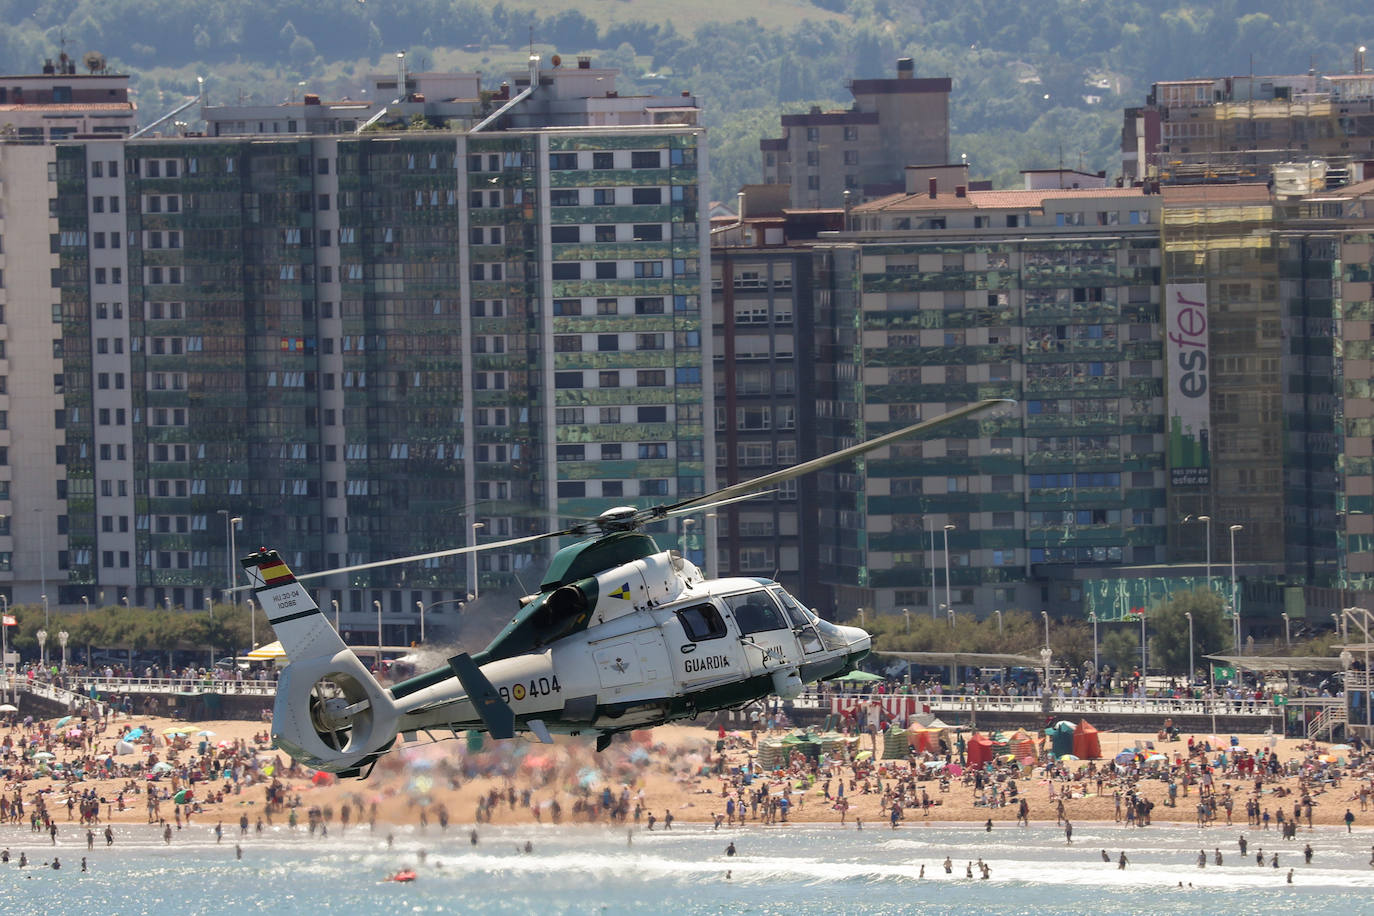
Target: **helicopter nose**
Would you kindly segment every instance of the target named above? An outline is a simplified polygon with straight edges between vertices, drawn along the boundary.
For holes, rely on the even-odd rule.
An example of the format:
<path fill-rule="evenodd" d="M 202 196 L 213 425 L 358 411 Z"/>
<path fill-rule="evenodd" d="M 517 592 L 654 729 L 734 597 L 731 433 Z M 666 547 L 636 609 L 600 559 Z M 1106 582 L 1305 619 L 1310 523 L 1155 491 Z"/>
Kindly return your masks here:
<path fill-rule="evenodd" d="M 847 662 L 850 666 L 856 664 L 868 655 L 871 649 L 872 641 L 871 635 L 861 628 L 841 625 L 837 627 L 848 646 Z"/>

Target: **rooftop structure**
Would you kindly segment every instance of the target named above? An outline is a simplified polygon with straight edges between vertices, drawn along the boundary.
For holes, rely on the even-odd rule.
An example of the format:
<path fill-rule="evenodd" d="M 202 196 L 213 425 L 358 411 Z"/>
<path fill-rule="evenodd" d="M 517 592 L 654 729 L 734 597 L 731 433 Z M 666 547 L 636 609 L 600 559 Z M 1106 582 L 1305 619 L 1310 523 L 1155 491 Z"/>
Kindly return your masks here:
<path fill-rule="evenodd" d="M 896 78 L 851 80 L 849 87 L 855 99 L 850 109 L 826 111 L 816 107 L 805 113 L 782 115 L 782 137 L 761 139 L 765 183 L 790 185 L 790 199 L 793 209 L 841 207 L 848 197 L 860 200 L 901 189 L 903 169 L 909 165 L 946 163 L 949 159 L 949 96 L 952 84 L 948 77 L 916 79 L 911 58 L 898 60 Z"/>
<path fill-rule="evenodd" d="M 137 111 L 129 97 L 129 76 L 105 72 L 104 58 L 94 53 L 87 55 L 88 72 L 77 73 L 77 65 L 64 52 L 57 61 L 47 60 L 39 74 L 0 75 L 0 142 L 41 143 L 67 139 L 127 136 L 135 130 Z"/>

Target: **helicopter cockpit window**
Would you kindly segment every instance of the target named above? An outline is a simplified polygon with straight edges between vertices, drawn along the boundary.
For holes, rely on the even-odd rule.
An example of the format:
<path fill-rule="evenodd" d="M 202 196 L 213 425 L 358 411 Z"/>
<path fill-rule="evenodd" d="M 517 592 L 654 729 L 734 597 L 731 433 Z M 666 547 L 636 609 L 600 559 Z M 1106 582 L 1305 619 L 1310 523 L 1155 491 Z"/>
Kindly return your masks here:
<path fill-rule="evenodd" d="M 776 604 L 765 590 L 730 597 L 723 599 L 735 618 L 742 635 L 788 628 L 788 624 Z"/>
<path fill-rule="evenodd" d="M 718 610 L 712 604 L 700 604 L 677 611 L 677 616 L 688 638 L 694 642 L 719 638 L 726 635 L 727 630 Z"/>

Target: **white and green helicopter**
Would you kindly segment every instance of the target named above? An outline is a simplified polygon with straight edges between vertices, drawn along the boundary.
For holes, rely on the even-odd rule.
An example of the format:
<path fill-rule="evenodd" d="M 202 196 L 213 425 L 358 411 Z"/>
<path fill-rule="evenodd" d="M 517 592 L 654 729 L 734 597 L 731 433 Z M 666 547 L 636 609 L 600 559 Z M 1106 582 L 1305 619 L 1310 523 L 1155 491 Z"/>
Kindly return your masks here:
<path fill-rule="evenodd" d="M 560 531 L 296 576 L 275 551 L 264 548 L 241 561 L 290 662 L 280 676 L 271 726 L 275 744 L 306 765 L 345 776 L 365 776 L 401 735 L 437 734 L 448 737 L 479 729 L 500 740 L 527 732 L 548 743 L 551 733 L 596 735 L 598 750 L 608 745 L 613 734 L 737 706 L 772 695 L 794 697 L 810 682 L 846 675 L 871 651 L 869 633 L 821 620 L 774 581 L 757 578 L 710 579 L 674 550 L 663 550 L 640 528 L 656 521 L 759 495 L 769 488 L 1006 402 L 990 399 L 819 458 L 668 506 L 610 508 L 595 520 Z M 483 651 L 453 655 L 445 666 L 384 688 L 330 625 L 300 580 L 577 535 L 592 537 L 557 551 L 537 593 L 521 599 L 518 612 Z"/>

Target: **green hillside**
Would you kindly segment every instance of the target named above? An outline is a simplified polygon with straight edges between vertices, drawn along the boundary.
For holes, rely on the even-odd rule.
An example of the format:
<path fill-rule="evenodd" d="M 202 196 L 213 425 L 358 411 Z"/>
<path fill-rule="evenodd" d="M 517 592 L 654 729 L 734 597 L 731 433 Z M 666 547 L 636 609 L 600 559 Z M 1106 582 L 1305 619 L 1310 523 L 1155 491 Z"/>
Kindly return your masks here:
<path fill-rule="evenodd" d="M 622 91 L 691 91 L 703 101 L 711 129 L 713 196 L 723 197 L 759 177 L 758 138 L 777 134 L 780 111 L 847 103 L 846 79 L 892 75 L 896 57 L 912 56 L 919 76 L 951 76 L 954 154 L 966 153 L 976 176 L 1014 184 L 1018 168 L 1063 165 L 1117 172 L 1120 108 L 1140 102 L 1153 80 L 1249 72 L 1252 65 L 1260 72 L 1346 71 L 1357 45 L 1372 37 L 1367 13 L 1350 0 L 1318 0 L 1302 5 L 1227 0 L 1160 7 L 1121 0 L 1046 0 L 1033 4 L 983 0 L 940 6 L 921 0 L 762 0 L 745 5 L 713 0 L 571 0 L 556 14 L 534 0 L 512 0 L 489 7 L 464 0 L 287 0 L 283 2 L 204 0 L 0 0 L 0 66 L 7 72 L 31 72 L 65 40 L 70 54 L 101 50 L 114 67 L 133 74 L 143 110 L 160 113 L 194 90 L 195 75 L 204 74 L 215 102 L 282 101 L 303 88 L 331 97 L 358 96 L 366 71 L 392 67 L 394 51 L 407 50 L 412 67 L 476 69 L 494 86 L 508 69 L 522 68 L 531 41 L 540 53 L 591 54 L 599 65 L 623 68 Z"/>

